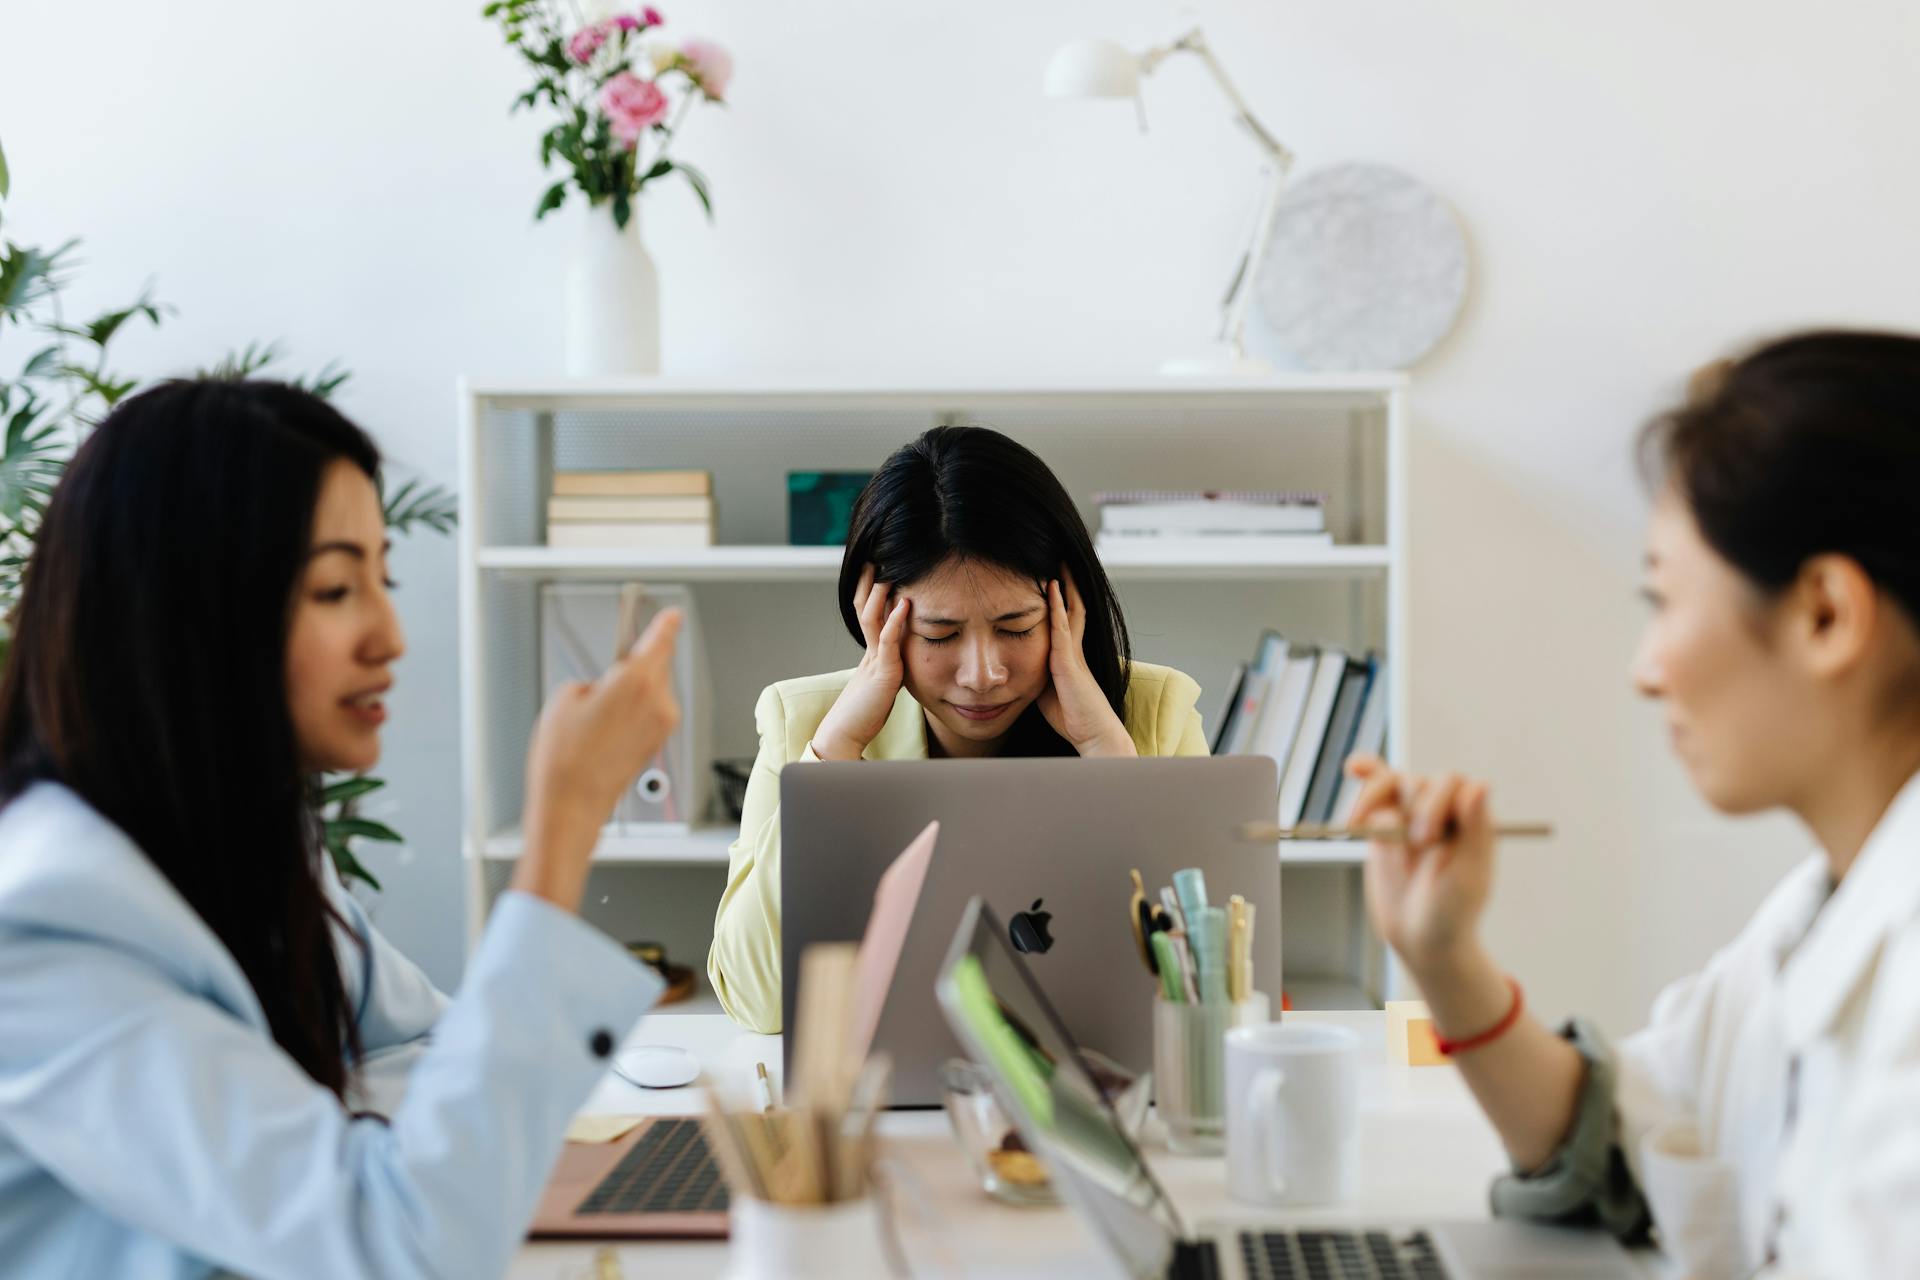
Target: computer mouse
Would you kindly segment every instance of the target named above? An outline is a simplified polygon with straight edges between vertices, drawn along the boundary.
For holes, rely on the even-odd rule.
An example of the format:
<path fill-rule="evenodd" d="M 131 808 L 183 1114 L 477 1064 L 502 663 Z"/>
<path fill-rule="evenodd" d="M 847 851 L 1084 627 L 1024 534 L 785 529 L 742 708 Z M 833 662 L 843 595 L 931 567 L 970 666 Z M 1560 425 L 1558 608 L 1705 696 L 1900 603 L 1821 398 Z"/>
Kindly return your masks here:
<path fill-rule="evenodd" d="M 666 1089 L 682 1087 L 693 1083 L 702 1072 L 699 1063 L 693 1054 L 681 1048 L 667 1045 L 641 1045 L 621 1053 L 614 1061 L 614 1070 L 620 1077 L 637 1086 L 652 1089 Z"/>

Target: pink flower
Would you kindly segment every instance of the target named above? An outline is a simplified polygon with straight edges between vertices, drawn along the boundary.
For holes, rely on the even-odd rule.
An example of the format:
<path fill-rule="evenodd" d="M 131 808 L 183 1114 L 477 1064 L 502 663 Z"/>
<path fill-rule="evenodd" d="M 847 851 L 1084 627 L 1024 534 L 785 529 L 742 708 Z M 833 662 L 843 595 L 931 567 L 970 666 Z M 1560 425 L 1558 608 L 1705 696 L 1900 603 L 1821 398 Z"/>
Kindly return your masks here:
<path fill-rule="evenodd" d="M 609 79 L 600 96 L 599 105 L 609 118 L 613 135 L 629 148 L 634 147 L 645 130 L 665 119 L 669 112 L 668 98 L 654 82 L 641 79 L 626 70 Z"/>
<path fill-rule="evenodd" d="M 640 19 L 628 14 L 622 14 L 615 17 L 612 21 L 620 30 L 630 32 L 640 29 L 642 24 Z"/>
<path fill-rule="evenodd" d="M 570 38 L 567 47 L 568 54 L 576 64 L 587 65 L 605 42 L 607 31 L 605 24 L 597 23 L 581 29 Z"/>
<path fill-rule="evenodd" d="M 646 6 L 641 13 L 641 17 L 644 24 L 649 27 L 664 25 L 665 19 L 658 9 L 652 6 Z"/>
<path fill-rule="evenodd" d="M 699 86 L 706 97 L 714 101 L 723 101 L 733 73 L 733 61 L 731 55 L 717 43 L 702 39 L 688 40 L 682 47 L 681 52 L 687 71 Z"/>

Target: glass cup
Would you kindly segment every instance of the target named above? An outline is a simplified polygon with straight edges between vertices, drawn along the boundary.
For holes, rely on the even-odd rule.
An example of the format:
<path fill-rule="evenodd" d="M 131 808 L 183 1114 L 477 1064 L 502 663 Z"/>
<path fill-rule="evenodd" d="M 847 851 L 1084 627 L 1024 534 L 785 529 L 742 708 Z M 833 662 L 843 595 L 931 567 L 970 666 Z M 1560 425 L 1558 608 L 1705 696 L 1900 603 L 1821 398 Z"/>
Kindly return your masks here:
<path fill-rule="evenodd" d="M 998 1102 L 989 1072 L 965 1059 L 950 1059 L 941 1068 L 943 1102 L 956 1135 L 987 1192 L 1007 1203 L 1021 1205 L 1045 1205 L 1059 1202 L 1043 1161 L 1027 1148 L 1017 1127 Z M 1081 1049 L 1080 1057 L 1129 1137 L 1137 1140 L 1149 1111 L 1152 1075 L 1136 1073 L 1098 1051 Z"/>
<path fill-rule="evenodd" d="M 1215 1155 L 1223 1152 L 1226 1114 L 1225 1067 L 1225 1037 L 1229 1029 L 1269 1021 L 1269 1002 L 1266 993 L 1254 992 L 1237 1004 L 1173 1002 L 1154 996 L 1154 1073 L 1157 1110 L 1167 1130 L 1169 1150 L 1183 1154 Z"/>
<path fill-rule="evenodd" d="M 955 1134 L 987 1193 L 1006 1203 L 1022 1206 L 1058 1204 L 1058 1197 L 1046 1168 L 1037 1155 L 1028 1150 L 1016 1126 L 999 1105 L 989 1073 L 969 1060 L 951 1059 L 940 1067 L 943 1102 Z"/>

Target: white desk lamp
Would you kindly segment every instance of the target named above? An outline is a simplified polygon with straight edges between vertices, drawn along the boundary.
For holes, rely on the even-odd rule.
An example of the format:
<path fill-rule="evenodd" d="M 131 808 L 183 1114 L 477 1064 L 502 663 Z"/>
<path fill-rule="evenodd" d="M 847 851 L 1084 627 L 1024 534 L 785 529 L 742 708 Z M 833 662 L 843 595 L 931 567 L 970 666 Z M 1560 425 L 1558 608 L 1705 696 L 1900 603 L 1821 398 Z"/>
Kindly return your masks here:
<path fill-rule="evenodd" d="M 1229 101 L 1237 121 L 1248 131 L 1268 161 L 1268 183 L 1247 244 L 1224 299 L 1218 351 L 1205 357 L 1170 360 L 1161 366 L 1162 373 L 1182 375 L 1259 375 L 1273 372 L 1272 364 L 1244 352 L 1246 310 L 1265 250 L 1280 193 L 1294 156 L 1253 116 L 1197 28 L 1174 41 L 1136 54 L 1106 39 L 1077 40 L 1058 49 L 1045 72 L 1045 92 L 1052 98 L 1134 98 L 1138 105 L 1140 77 L 1151 74 L 1167 57 L 1180 52 L 1194 53 L 1205 65 Z M 1145 129 L 1144 109 L 1141 105 L 1141 128 Z"/>

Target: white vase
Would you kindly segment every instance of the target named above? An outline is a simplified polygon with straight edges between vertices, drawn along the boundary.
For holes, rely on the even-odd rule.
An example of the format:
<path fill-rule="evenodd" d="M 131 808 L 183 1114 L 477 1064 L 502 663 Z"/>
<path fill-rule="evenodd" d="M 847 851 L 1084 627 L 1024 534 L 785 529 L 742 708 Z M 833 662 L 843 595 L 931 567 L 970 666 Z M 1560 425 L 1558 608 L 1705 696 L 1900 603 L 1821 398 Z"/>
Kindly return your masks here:
<path fill-rule="evenodd" d="M 573 256 L 567 274 L 566 366 L 571 375 L 658 374 L 660 362 L 658 277 L 655 266 L 641 240 L 637 205 L 624 229 L 616 227 L 608 204 L 587 206 L 577 227 Z"/>

